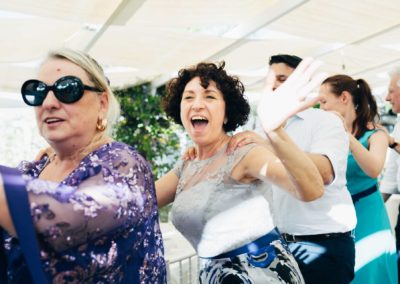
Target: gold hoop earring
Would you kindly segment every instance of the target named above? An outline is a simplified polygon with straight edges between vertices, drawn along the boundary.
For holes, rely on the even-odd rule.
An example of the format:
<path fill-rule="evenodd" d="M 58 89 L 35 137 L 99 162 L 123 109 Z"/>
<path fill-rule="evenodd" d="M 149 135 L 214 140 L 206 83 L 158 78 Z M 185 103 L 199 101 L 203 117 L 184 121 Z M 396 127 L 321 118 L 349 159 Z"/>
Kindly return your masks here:
<path fill-rule="evenodd" d="M 101 132 L 105 130 L 107 127 L 107 119 L 98 118 L 96 126 L 96 129 Z"/>

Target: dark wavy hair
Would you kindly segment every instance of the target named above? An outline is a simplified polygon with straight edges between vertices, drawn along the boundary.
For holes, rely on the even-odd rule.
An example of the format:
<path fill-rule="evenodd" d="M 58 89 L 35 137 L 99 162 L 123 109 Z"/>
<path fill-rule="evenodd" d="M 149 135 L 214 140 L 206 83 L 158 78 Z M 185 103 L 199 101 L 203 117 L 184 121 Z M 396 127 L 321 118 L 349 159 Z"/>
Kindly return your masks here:
<path fill-rule="evenodd" d="M 332 93 L 333 93 L 337 96 L 341 95 L 343 91 L 347 91 L 351 94 L 353 105 L 354 103 L 356 114 L 356 118 L 353 123 L 353 130 L 356 129 L 355 137 L 358 139 L 368 130 L 368 124 L 371 123 L 376 127 L 376 119 L 379 119 L 379 115 L 376 101 L 367 82 L 365 80 L 361 79 L 354 80 L 352 77 L 345 75 L 335 75 L 330 77 L 329 77 L 322 82 L 322 84 L 328 84 Z"/>
<path fill-rule="evenodd" d="M 200 78 L 201 84 L 204 88 L 208 87 L 210 81 L 214 81 L 218 89 L 222 94 L 225 102 L 225 114 L 228 122 L 222 126 L 225 132 L 233 131 L 239 126 L 243 125 L 247 122 L 250 109 L 249 103 L 244 95 L 245 88 L 239 79 L 235 76 L 228 75 L 224 69 L 225 65 L 224 60 L 222 62 L 218 64 L 201 62 L 192 67 L 186 68 L 180 70 L 177 77 L 170 80 L 166 87 L 167 94 L 163 100 L 163 107 L 168 116 L 172 118 L 177 124 L 183 125 L 180 116 L 180 105 L 184 89 L 191 80 L 196 77 Z"/>

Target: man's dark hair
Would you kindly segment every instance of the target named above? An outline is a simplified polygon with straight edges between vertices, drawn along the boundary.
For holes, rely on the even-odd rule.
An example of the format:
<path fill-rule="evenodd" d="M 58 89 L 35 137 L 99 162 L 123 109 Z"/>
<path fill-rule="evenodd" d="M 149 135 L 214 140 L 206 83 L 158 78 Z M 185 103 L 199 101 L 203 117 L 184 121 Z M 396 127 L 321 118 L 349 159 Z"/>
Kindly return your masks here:
<path fill-rule="evenodd" d="M 269 61 L 269 65 L 281 63 L 283 63 L 287 65 L 292 68 L 296 68 L 302 60 L 303 59 L 299 57 L 294 55 L 282 54 L 277 54 L 279 55 L 274 55 L 270 57 Z"/>

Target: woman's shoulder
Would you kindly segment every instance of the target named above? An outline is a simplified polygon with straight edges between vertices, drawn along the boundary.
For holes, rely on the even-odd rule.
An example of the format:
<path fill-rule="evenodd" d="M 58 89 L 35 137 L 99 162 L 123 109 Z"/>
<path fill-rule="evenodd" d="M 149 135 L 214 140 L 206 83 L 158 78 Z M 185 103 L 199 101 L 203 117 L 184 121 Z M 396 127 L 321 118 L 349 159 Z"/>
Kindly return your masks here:
<path fill-rule="evenodd" d="M 263 147 L 255 143 L 250 143 L 248 144 L 236 149 L 235 150 L 232 154 L 232 156 L 230 160 L 233 166 L 242 161 L 247 155 L 251 153 L 255 153 L 262 150 Z"/>
<path fill-rule="evenodd" d="M 141 160 L 145 158 L 137 151 L 135 147 L 132 146 L 122 142 L 117 141 L 113 141 L 99 147 L 90 154 L 92 156 L 96 156 L 100 158 L 108 157 L 109 158 L 119 158 L 123 157 L 128 158 Z"/>
<path fill-rule="evenodd" d="M 387 139 L 388 134 L 385 131 L 385 130 L 379 127 L 374 127 L 374 128 L 367 130 L 361 138 L 366 137 L 364 138 L 368 140 L 372 140 L 372 139 L 385 141 L 385 145 L 387 142 L 388 137 Z"/>
<path fill-rule="evenodd" d="M 43 169 L 48 162 L 49 158 L 46 154 L 40 160 L 30 161 L 24 160 L 19 163 L 17 167 L 17 168 L 22 174 L 27 175 L 33 177 L 37 177 Z"/>
<path fill-rule="evenodd" d="M 110 142 L 100 146 L 82 159 L 79 164 L 64 181 L 67 185 L 75 186 L 86 180 L 98 176 L 100 173 L 109 182 L 116 181 L 120 181 L 125 178 L 131 178 L 152 177 L 151 167 L 143 157 L 133 147 L 121 142 Z"/>
<path fill-rule="evenodd" d="M 118 169 L 126 168 L 127 169 L 138 166 L 150 170 L 150 166 L 148 162 L 134 147 L 124 143 L 116 141 L 111 142 L 103 145 L 89 154 L 83 162 L 86 163 L 94 164 L 98 163 L 104 166 L 113 170 Z"/>
<path fill-rule="evenodd" d="M 376 134 L 380 135 L 381 134 L 385 134 L 383 129 L 382 129 L 378 127 L 373 124 L 369 123 L 370 124 L 367 124 L 366 130 L 363 135 L 364 136 L 368 137 L 372 136 L 376 136 Z"/>

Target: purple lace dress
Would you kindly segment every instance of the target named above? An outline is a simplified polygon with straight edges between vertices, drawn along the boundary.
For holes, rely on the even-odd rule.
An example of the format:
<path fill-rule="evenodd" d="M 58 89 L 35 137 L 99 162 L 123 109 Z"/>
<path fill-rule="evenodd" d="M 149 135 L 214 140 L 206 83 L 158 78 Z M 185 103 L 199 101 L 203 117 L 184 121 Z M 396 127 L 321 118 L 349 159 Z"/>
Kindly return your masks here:
<path fill-rule="evenodd" d="M 36 228 L 41 252 L 42 266 L 49 279 L 54 283 L 166 283 L 166 268 L 163 253 L 164 249 L 158 219 L 158 211 L 152 174 L 148 163 L 130 146 L 116 141 L 102 146 L 85 157 L 74 171 L 62 183 L 57 183 L 36 179 L 47 163 L 47 157 L 38 162 L 33 163 L 23 162 L 19 167 L 26 179 L 33 221 Z M 3 232 L 3 236 L 7 265 L 8 283 L 32 283 L 17 239 Z"/>

